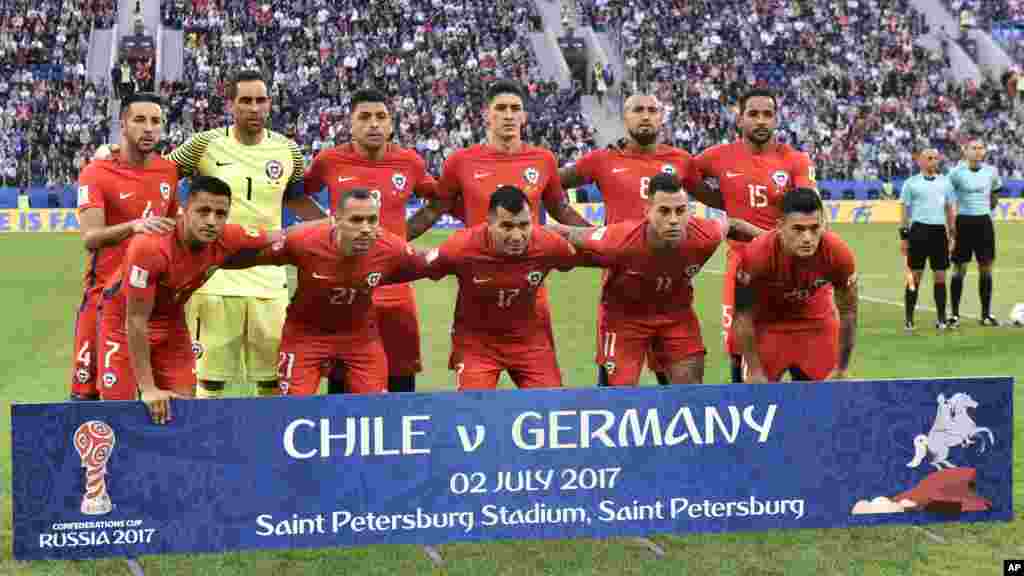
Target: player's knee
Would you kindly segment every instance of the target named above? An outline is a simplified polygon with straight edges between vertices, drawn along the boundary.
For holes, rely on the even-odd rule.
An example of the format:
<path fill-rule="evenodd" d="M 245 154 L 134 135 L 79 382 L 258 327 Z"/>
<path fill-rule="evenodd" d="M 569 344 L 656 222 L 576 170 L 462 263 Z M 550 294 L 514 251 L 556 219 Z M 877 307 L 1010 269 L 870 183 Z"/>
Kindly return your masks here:
<path fill-rule="evenodd" d="M 413 392 L 415 391 L 415 375 L 408 375 L 404 376 L 389 376 L 388 381 L 388 390 L 390 393 Z"/>

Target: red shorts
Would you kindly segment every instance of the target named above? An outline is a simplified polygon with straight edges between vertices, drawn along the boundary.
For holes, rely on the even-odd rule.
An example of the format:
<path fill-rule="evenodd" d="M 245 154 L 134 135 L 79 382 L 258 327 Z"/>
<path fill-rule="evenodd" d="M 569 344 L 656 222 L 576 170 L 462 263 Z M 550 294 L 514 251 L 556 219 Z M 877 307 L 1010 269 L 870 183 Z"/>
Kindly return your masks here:
<path fill-rule="evenodd" d="M 375 289 L 374 298 L 380 338 L 387 357 L 389 376 L 410 376 L 422 371 L 418 315 L 414 292 L 410 284 L 394 286 L 402 290 L 391 293 L 390 286 Z"/>
<path fill-rule="evenodd" d="M 102 288 L 98 287 L 85 291 L 82 302 L 76 316 L 75 327 L 73 366 L 71 377 L 71 393 L 82 397 L 89 396 L 94 396 L 98 394 L 96 379 L 96 355 L 98 332 L 98 305 L 102 298 Z"/>
<path fill-rule="evenodd" d="M 791 368 L 797 368 L 813 380 L 824 380 L 836 366 L 838 355 L 839 322 L 834 317 L 821 320 L 820 324 L 795 329 L 787 327 L 783 324 L 773 324 L 765 326 L 756 326 L 756 339 L 760 360 L 766 377 L 771 381 L 777 381 L 781 379 L 785 371 Z"/>
<path fill-rule="evenodd" d="M 455 372 L 457 390 L 496 390 L 501 371 L 507 371 L 518 388 L 543 388 L 562 387 L 561 375 L 554 349 L 547 335 L 537 338 L 535 342 L 512 341 L 490 336 L 464 335 L 454 334 L 453 347 L 448 367 Z"/>
<path fill-rule="evenodd" d="M 733 327 L 735 296 L 735 280 L 740 258 L 740 254 L 735 246 L 730 246 L 727 256 L 725 275 L 723 283 L 722 304 L 722 332 L 724 340 L 725 352 L 729 355 L 739 355 L 740 351 L 736 343 Z"/>
<path fill-rule="evenodd" d="M 667 368 L 678 362 L 695 355 L 703 355 L 706 351 L 702 340 L 699 321 L 692 308 L 678 314 L 655 316 L 646 318 L 624 317 L 603 313 L 599 333 L 599 343 L 596 362 L 605 368 L 610 386 L 637 386 L 645 355 L 651 351 L 649 356 L 661 366 Z"/>
<path fill-rule="evenodd" d="M 149 330 L 150 358 L 155 385 L 160 389 L 173 391 L 183 396 L 193 397 L 196 383 L 195 356 L 192 346 L 192 339 L 183 325 L 180 330 L 167 333 Z M 122 326 L 111 326 L 109 322 L 102 321 L 99 342 L 102 346 L 96 351 L 100 358 L 98 389 L 102 400 L 134 400 L 138 398 L 138 385 L 128 347 L 126 334 Z"/>
<path fill-rule="evenodd" d="M 657 355 L 652 348 L 648 348 L 645 352 L 648 366 L 651 372 L 657 373 L 666 371 L 668 369 L 659 360 Z M 597 349 L 600 351 L 603 345 L 602 334 L 602 328 L 604 321 L 604 307 L 599 304 L 597 314 Z M 606 279 L 608 274 L 607 270 L 602 271 L 602 285 Z"/>
<path fill-rule="evenodd" d="M 349 392 L 360 394 L 385 393 L 387 389 L 388 367 L 387 357 L 377 333 L 354 335 L 350 333 L 328 334 L 307 331 L 303 327 L 286 322 L 283 330 L 278 363 L 278 377 L 280 387 L 284 395 L 313 395 L 318 392 L 321 376 L 330 362 L 337 362 L 343 373 Z"/>

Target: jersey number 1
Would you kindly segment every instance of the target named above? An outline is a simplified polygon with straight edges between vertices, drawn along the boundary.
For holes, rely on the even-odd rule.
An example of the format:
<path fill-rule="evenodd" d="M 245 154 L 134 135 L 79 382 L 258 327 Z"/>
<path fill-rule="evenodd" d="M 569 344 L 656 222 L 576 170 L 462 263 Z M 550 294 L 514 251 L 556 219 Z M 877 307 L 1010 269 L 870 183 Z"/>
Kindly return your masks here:
<path fill-rule="evenodd" d="M 247 200 L 250 201 L 252 200 L 252 178 L 250 177 L 246 177 L 247 185 Z"/>

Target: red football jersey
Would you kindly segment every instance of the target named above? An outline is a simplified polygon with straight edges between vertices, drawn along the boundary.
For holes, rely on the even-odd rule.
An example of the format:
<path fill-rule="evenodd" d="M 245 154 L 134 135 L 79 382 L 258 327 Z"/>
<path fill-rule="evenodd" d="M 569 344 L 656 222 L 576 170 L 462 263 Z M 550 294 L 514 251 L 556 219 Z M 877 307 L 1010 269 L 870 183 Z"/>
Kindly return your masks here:
<path fill-rule="evenodd" d="M 692 159 L 697 179 L 712 178 L 718 179 L 725 210 L 730 217 L 742 219 L 766 230 L 774 228 L 782 215 L 781 208 L 782 197 L 788 190 L 798 187 L 815 187 L 813 166 L 808 155 L 785 144 L 777 144 L 773 149 L 760 154 L 753 154 L 746 142 L 740 140 L 731 143 L 713 146 Z"/>
<path fill-rule="evenodd" d="M 352 144 L 349 143 L 322 151 L 316 156 L 305 174 L 304 183 L 306 192 L 311 195 L 320 191 L 325 185 L 328 189 L 330 200 L 329 212 L 334 213 L 339 198 L 345 191 L 355 188 L 367 188 L 381 201 L 381 225 L 388 231 L 405 238 L 406 234 L 406 205 L 412 195 L 422 198 L 433 198 L 436 193 L 436 181 L 426 170 L 425 162 L 415 151 L 389 144 L 384 158 L 378 161 L 371 160 L 357 152 Z"/>
<path fill-rule="evenodd" d="M 456 232 L 438 248 L 431 251 L 426 258 L 429 265 L 428 275 L 436 280 L 448 275 L 456 275 L 459 282 L 459 291 L 456 304 L 454 328 L 456 332 L 477 334 L 524 340 L 547 333 L 547 319 L 540 314 L 537 305 L 537 296 L 546 276 L 552 269 L 569 270 L 575 263 L 575 250 L 568 242 L 556 234 L 540 227 L 534 227 L 526 253 L 516 257 L 498 255 L 485 223 Z"/>
<path fill-rule="evenodd" d="M 487 221 L 490 197 L 497 188 L 503 185 L 513 185 L 523 190 L 530 201 L 534 222 L 539 222 L 540 209 L 556 205 L 566 196 L 557 173 L 558 167 L 554 154 L 547 149 L 526 145 L 517 153 L 503 153 L 488 145 L 483 144 L 457 150 L 446 159 L 437 189 L 438 196 L 444 201 L 456 201 L 451 212 L 471 227 Z"/>
<path fill-rule="evenodd" d="M 609 269 L 602 287 L 602 302 L 609 312 L 630 316 L 646 316 L 654 314 L 669 314 L 687 309 L 692 305 L 693 295 L 692 280 L 715 252 L 724 238 L 722 225 L 719 221 L 691 217 L 686 228 L 686 239 L 680 243 L 676 250 L 656 253 L 649 247 L 647 236 L 648 224 L 645 220 L 627 221 L 597 229 L 587 240 L 584 251 L 587 258 Z"/>
<path fill-rule="evenodd" d="M 230 224 L 225 225 L 222 237 L 217 241 L 206 245 L 196 252 L 183 244 L 183 224 L 180 220 L 173 233 L 165 235 L 140 235 L 132 237 L 118 272 L 106 286 L 102 311 L 104 322 L 111 321 L 119 325 L 125 321 L 126 299 L 131 297 L 155 301 L 150 320 L 150 329 L 158 331 L 185 330 L 184 305 L 191 295 L 207 281 L 220 265 L 237 255 L 258 251 L 266 247 L 270 241 L 266 232 Z"/>
<path fill-rule="evenodd" d="M 699 182 L 689 154 L 682 149 L 660 144 L 652 155 L 611 148 L 599 149 L 588 153 L 578 160 L 575 166 L 576 173 L 586 183 L 595 183 L 602 193 L 606 224 L 614 224 L 629 220 L 642 220 L 646 218 L 648 189 L 651 178 L 659 173 L 676 173 L 686 190 L 693 190 Z"/>
<path fill-rule="evenodd" d="M 425 261 L 398 235 L 382 230 L 380 236 L 367 254 L 355 257 L 342 256 L 335 242 L 332 225 L 325 222 L 299 231 L 288 233 L 284 240 L 276 243 L 271 248 L 270 257 L 276 265 L 292 264 L 298 268 L 298 286 L 287 311 L 287 322 L 300 324 L 311 332 L 334 334 L 341 332 L 370 337 L 376 334 L 373 291 L 386 282 L 411 280 L 424 276 Z"/>
<path fill-rule="evenodd" d="M 117 157 L 106 160 L 93 160 L 79 174 L 78 205 L 79 215 L 87 209 L 98 208 L 104 212 L 106 226 L 122 224 L 136 219 L 153 216 L 175 218 L 178 213 L 177 187 L 178 183 L 177 166 L 173 163 L 154 153 L 143 167 L 135 167 L 121 162 Z M 124 241 L 115 245 L 105 246 L 88 254 L 89 262 L 86 268 L 85 289 L 104 286 L 117 271 L 129 242 Z"/>
<path fill-rule="evenodd" d="M 774 230 L 751 241 L 741 255 L 738 265 L 736 280 L 738 284 L 751 286 L 756 294 L 754 313 L 756 323 L 780 323 L 797 330 L 834 315 L 831 286 L 847 286 L 856 282 L 854 254 L 838 235 L 825 231 L 817 252 L 811 257 L 804 259 L 786 253 L 783 248 L 779 231 Z"/>

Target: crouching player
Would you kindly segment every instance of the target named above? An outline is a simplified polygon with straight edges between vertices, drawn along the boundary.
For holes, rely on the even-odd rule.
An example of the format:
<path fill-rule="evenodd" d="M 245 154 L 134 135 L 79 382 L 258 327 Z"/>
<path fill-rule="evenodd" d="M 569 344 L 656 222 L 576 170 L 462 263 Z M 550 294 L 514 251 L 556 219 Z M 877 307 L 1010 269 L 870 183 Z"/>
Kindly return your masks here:
<path fill-rule="evenodd" d="M 783 216 L 776 230 L 759 237 L 749 244 L 738 265 L 736 275 L 736 331 L 741 348 L 747 374 L 743 381 L 754 383 L 779 380 L 787 369 L 794 380 L 842 379 L 846 377 L 855 342 L 858 300 L 854 256 L 846 243 L 835 234 L 825 229 L 821 199 L 813 189 L 799 188 L 785 193 L 782 205 Z"/>

